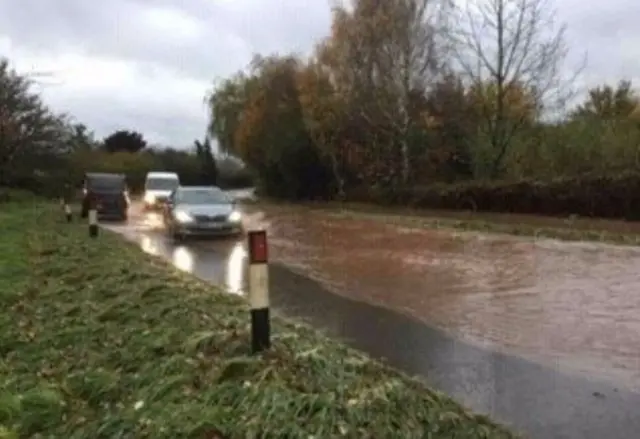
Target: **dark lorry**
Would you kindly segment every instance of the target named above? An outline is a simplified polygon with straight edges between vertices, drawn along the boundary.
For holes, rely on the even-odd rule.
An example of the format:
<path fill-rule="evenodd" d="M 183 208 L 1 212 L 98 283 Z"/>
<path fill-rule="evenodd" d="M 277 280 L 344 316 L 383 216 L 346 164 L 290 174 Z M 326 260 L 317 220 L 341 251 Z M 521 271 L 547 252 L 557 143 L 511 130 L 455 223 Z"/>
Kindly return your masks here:
<path fill-rule="evenodd" d="M 118 219 L 126 222 L 128 215 L 128 210 L 130 202 L 127 190 L 126 179 L 123 174 L 99 173 L 86 173 L 84 179 L 83 196 L 81 214 L 83 218 L 87 218 L 92 202 L 94 203 L 99 217 L 110 219 Z"/>

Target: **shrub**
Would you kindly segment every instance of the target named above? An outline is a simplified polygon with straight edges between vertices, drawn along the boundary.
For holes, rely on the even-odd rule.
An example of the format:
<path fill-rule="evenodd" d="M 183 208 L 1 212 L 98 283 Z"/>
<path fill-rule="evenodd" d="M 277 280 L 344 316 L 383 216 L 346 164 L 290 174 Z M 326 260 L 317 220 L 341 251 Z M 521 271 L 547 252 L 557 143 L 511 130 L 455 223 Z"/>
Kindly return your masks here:
<path fill-rule="evenodd" d="M 640 172 L 627 172 L 616 175 L 605 175 L 587 174 L 579 176 L 557 178 L 549 181 L 525 180 L 514 182 L 483 182 L 473 181 L 450 185 L 440 184 L 426 187 L 387 189 L 367 192 L 367 200 L 362 198 L 362 191 L 352 198 L 358 201 L 370 201 L 390 205 L 402 205 L 419 208 L 466 210 L 563 216 L 575 215 L 591 217 L 612 218 L 622 218 L 630 220 L 640 219 Z"/>

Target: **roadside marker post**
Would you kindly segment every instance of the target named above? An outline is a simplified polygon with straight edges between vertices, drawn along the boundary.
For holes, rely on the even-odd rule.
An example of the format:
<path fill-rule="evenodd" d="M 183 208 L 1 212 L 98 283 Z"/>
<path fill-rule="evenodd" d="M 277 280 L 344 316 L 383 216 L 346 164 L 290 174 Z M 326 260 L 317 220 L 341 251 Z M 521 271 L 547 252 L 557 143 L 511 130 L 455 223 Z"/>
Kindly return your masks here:
<path fill-rule="evenodd" d="M 96 205 L 94 200 L 91 199 L 88 213 L 89 229 L 89 236 L 93 238 L 98 237 L 98 225 Z"/>
<path fill-rule="evenodd" d="M 69 184 L 64 184 L 64 193 L 61 199 L 61 203 L 67 222 L 70 223 L 72 222 L 72 214 L 71 203 L 72 197 L 71 192 L 71 188 Z"/>
<path fill-rule="evenodd" d="M 64 205 L 64 210 L 67 222 L 70 223 L 72 222 L 72 211 L 68 201 L 65 200 Z"/>
<path fill-rule="evenodd" d="M 251 325 L 252 353 L 257 353 L 270 348 L 270 334 L 269 289 L 267 236 L 265 230 L 248 231 L 249 265 L 249 299 L 251 311 Z"/>

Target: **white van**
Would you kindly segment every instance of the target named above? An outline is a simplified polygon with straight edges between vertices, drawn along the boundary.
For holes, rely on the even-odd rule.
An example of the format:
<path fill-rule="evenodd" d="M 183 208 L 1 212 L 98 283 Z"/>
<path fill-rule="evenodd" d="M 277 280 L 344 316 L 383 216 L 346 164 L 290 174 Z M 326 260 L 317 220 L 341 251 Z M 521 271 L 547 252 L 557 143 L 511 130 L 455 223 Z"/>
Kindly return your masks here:
<path fill-rule="evenodd" d="M 145 208 L 154 208 L 158 207 L 164 203 L 173 190 L 180 186 L 180 182 L 178 174 L 173 172 L 150 172 L 146 175 L 144 191 L 144 202 Z"/>

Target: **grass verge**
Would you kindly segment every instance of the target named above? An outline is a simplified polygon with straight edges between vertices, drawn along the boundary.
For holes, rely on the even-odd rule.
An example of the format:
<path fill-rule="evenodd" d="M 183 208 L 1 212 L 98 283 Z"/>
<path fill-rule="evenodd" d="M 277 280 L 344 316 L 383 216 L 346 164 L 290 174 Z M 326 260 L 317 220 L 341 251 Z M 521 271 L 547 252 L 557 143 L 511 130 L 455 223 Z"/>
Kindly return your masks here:
<path fill-rule="evenodd" d="M 0 205 L 0 227 L 3 231 L 0 253 L 0 437 L 113 438 L 359 438 L 511 438 L 516 436 L 484 417 L 470 414 L 449 398 L 338 343 L 332 341 L 304 325 L 278 319 L 274 321 L 274 350 L 261 357 L 249 357 L 248 312 L 244 300 L 222 292 L 142 253 L 138 248 L 105 231 L 95 241 L 88 238 L 85 224 L 65 224 L 58 205 L 9 203 Z"/>
<path fill-rule="evenodd" d="M 571 241 L 589 241 L 629 245 L 640 245 L 640 222 L 631 222 L 620 220 L 610 220 L 576 217 L 564 218 L 521 214 L 489 213 L 462 211 L 390 208 L 368 204 L 352 203 L 309 203 L 308 207 L 329 211 L 333 216 L 371 219 L 401 226 L 446 229 L 550 238 Z"/>

